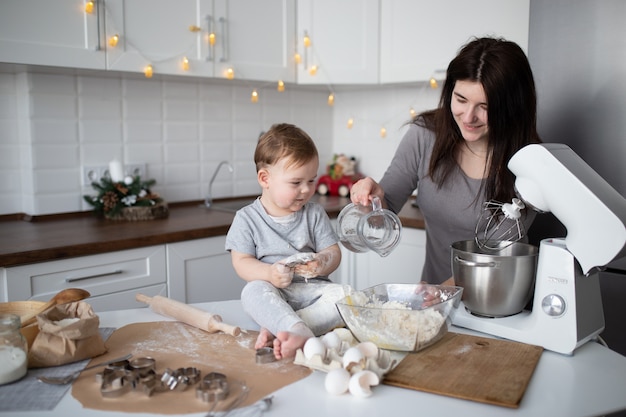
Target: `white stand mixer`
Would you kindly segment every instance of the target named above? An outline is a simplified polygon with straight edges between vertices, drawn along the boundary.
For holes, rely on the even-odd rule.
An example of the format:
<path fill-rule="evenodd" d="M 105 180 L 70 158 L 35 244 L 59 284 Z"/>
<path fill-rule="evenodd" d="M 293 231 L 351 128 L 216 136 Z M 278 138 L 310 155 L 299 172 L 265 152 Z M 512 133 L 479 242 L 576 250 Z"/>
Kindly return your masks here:
<path fill-rule="evenodd" d="M 525 311 L 512 316 L 500 318 L 486 318 L 473 315 L 461 304 L 453 319 L 454 325 L 512 340 L 541 346 L 548 350 L 564 354 L 573 354 L 575 349 L 598 336 L 604 329 L 604 316 L 598 275 L 593 272 L 614 260 L 626 256 L 626 200 L 566 145 L 548 143 L 528 145 L 517 152 L 508 163 L 508 167 L 516 176 L 515 186 L 519 196 L 527 205 L 539 211 L 550 212 L 567 228 L 567 236 L 561 239 L 551 238 L 542 240 L 540 244 L 532 311 Z"/>

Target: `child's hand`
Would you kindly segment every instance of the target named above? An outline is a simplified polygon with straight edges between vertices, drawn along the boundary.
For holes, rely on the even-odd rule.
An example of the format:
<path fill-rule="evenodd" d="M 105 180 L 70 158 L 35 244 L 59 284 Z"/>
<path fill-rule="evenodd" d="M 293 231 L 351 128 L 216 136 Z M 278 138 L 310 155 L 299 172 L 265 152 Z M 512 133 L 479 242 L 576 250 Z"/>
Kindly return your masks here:
<path fill-rule="evenodd" d="M 277 288 L 286 288 L 291 282 L 293 278 L 294 272 L 293 268 L 289 267 L 284 264 L 285 260 L 281 260 L 271 265 L 270 270 L 270 282 Z"/>
<path fill-rule="evenodd" d="M 328 253 L 318 253 L 313 256 L 313 260 L 310 261 L 305 264 L 299 264 L 294 267 L 294 274 L 307 279 L 317 277 L 323 275 L 323 271 L 325 271 L 331 259 L 331 255 Z"/>

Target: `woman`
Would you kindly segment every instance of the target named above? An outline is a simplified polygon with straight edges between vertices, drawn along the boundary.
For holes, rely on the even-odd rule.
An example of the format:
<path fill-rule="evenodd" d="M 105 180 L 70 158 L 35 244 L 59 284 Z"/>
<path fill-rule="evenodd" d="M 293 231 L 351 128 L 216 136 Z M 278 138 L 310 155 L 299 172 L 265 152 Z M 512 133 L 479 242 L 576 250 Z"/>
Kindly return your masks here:
<path fill-rule="evenodd" d="M 373 196 L 379 196 L 391 210 L 397 213 L 417 187 L 417 202 L 425 218 L 427 239 L 425 264 L 422 274 L 423 282 L 452 284 L 450 245 L 456 241 L 474 239 L 477 222 L 485 201 L 510 202 L 515 195 L 513 174 L 507 169 L 507 163 L 514 153 L 527 144 L 541 142 L 536 130 L 536 94 L 532 72 L 526 56 L 517 44 L 502 39 L 480 38 L 469 42 L 449 64 L 438 108 L 418 115 L 413 119 L 407 132 L 401 142 L 389 167 L 379 183 L 368 177 L 356 183 L 351 190 L 351 202 L 367 205 Z M 527 212 L 523 220 L 528 228 L 534 217 L 534 213 Z"/>

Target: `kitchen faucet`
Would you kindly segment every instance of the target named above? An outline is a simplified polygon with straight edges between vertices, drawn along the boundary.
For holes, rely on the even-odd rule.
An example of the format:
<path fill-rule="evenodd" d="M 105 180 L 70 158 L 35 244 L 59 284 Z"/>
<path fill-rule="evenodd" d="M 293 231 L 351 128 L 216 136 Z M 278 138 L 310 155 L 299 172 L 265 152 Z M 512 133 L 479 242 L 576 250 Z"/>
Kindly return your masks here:
<path fill-rule="evenodd" d="M 205 200 L 205 207 L 210 208 L 212 204 L 212 185 L 220 169 L 223 165 L 226 165 L 230 173 L 231 173 L 235 172 L 231 164 L 227 161 L 221 161 L 218 165 L 214 172 L 209 184 L 209 187 L 208 194 Z"/>

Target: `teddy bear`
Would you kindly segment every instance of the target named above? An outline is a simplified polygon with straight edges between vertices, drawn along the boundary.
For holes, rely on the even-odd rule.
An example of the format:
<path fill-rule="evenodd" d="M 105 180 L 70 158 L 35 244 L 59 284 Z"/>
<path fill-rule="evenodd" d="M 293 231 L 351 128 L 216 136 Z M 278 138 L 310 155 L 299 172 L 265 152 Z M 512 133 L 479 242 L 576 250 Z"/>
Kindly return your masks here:
<path fill-rule="evenodd" d="M 343 197 L 347 197 L 351 188 L 354 183 L 364 176 L 358 174 L 356 167 L 357 163 L 355 157 L 349 157 L 344 154 L 335 154 L 331 163 L 327 165 L 326 171 L 326 175 L 324 175 L 318 180 L 317 191 L 320 195 L 337 195 Z"/>

